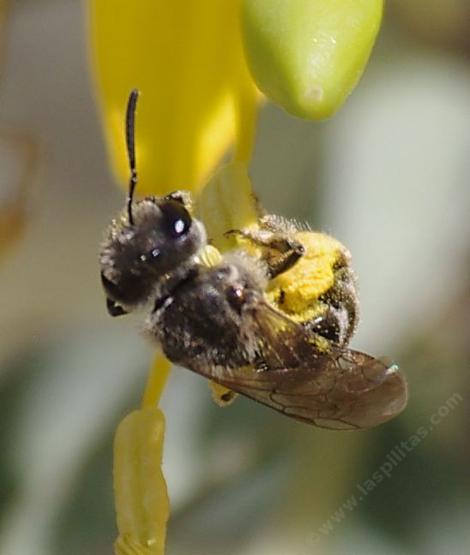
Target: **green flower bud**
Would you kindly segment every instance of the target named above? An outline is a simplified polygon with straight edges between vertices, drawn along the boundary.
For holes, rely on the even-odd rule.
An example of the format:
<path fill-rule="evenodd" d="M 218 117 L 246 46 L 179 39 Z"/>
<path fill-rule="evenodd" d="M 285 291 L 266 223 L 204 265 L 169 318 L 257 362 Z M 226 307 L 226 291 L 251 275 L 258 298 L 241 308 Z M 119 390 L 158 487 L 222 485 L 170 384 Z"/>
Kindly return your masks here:
<path fill-rule="evenodd" d="M 328 117 L 338 110 L 357 83 L 367 62 L 380 26 L 383 8 L 383 0 L 243 0 L 243 27 L 245 47 L 250 68 L 257 84 L 270 100 L 279 104 L 294 115 L 305 118 L 319 119 Z"/>

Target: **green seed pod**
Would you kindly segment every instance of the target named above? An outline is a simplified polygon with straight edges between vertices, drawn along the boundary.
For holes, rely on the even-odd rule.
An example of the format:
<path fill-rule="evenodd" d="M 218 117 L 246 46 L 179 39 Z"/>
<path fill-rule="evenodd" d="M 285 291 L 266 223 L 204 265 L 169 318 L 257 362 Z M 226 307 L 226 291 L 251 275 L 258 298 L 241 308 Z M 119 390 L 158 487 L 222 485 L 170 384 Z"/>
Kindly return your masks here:
<path fill-rule="evenodd" d="M 242 18 L 245 48 L 250 69 L 258 86 L 267 97 L 294 115 L 310 119 L 320 119 L 328 117 L 337 111 L 356 85 L 365 67 L 379 29 L 383 10 L 383 0 L 243 0 L 243 13 Z"/>

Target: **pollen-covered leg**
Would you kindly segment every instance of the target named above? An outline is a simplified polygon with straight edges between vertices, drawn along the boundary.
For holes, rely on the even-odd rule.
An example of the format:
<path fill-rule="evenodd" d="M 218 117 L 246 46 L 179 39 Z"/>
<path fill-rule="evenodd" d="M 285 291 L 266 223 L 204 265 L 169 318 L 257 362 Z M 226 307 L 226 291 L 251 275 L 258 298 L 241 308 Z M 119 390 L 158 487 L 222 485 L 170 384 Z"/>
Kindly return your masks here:
<path fill-rule="evenodd" d="M 343 307 L 339 308 L 329 307 L 325 313 L 307 324 L 305 327 L 309 330 L 341 346 L 347 344 L 347 339 L 349 335 L 349 316 L 347 310 Z"/>

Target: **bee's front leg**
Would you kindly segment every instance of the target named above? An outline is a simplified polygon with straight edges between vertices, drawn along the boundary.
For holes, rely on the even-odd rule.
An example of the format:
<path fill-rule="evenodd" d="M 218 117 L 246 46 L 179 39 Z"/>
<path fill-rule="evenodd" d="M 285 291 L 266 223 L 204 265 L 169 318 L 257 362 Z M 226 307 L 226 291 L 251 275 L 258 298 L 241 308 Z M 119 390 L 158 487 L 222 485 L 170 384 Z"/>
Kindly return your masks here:
<path fill-rule="evenodd" d="M 303 245 L 298 241 L 288 236 L 270 231 L 266 230 L 234 230 L 226 231 L 225 236 L 237 236 L 242 238 L 263 249 L 262 259 L 267 263 L 270 280 L 294 267 L 293 266 L 305 252 Z"/>

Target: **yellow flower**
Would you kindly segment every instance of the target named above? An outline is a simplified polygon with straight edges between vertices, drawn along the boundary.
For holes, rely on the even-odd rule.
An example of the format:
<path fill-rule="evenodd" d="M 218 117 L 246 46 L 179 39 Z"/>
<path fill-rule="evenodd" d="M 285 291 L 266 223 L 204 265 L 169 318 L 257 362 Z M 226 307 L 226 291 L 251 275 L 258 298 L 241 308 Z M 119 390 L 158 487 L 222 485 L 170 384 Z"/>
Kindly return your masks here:
<path fill-rule="evenodd" d="M 256 212 L 247 171 L 253 144 L 257 105 L 260 95 L 247 68 L 241 26 L 243 0 L 88 0 L 91 57 L 98 100 L 103 118 L 107 148 L 118 182 L 127 187 L 129 172 L 125 146 L 124 115 L 127 97 L 134 87 L 141 91 L 136 124 L 136 153 L 139 178 L 137 194 L 164 194 L 177 189 L 184 189 L 199 193 L 195 210 L 206 226 L 217 247 L 223 250 L 232 246 L 223 234 L 227 229 L 247 227 L 256 223 Z M 116 432 L 114 479 L 117 518 L 119 533 L 115 546 L 117 555 L 144 554 L 161 555 L 164 551 L 165 533 L 169 512 L 166 487 L 160 467 L 164 432 L 163 415 L 156 407 L 171 365 L 161 355 L 157 355 L 150 373 L 142 407 L 125 418 Z M 230 147 L 234 147 L 232 160 L 215 174 L 203 189 L 205 182 Z M 341 71 L 347 56 L 329 57 L 334 64 L 324 83 Z M 250 55 L 257 59 L 256 31 L 253 27 L 246 37 Z M 216 390 L 215 397 L 224 400 L 225 391 Z M 207 252 L 208 260 L 217 258 L 214 252 Z M 270 11 L 269 2 L 264 2 L 265 13 L 261 17 Z M 293 67 L 294 72 L 304 71 L 301 66 Z M 306 41 L 298 41 L 299 48 L 303 48 Z"/>
<path fill-rule="evenodd" d="M 104 125 L 109 153 L 120 182 L 126 185 L 128 172 L 123 131 L 124 111 L 130 89 L 139 88 L 142 96 L 139 103 L 136 138 L 140 194 L 160 194 L 180 188 L 198 191 L 226 150 L 234 142 L 241 158 L 249 159 L 256 108 L 256 90 L 247 68 L 243 54 L 240 29 L 240 0 L 139 0 L 135 2 L 120 0 L 90 0 L 89 5 L 92 57 L 98 89 L 98 97 L 104 116 Z"/>

